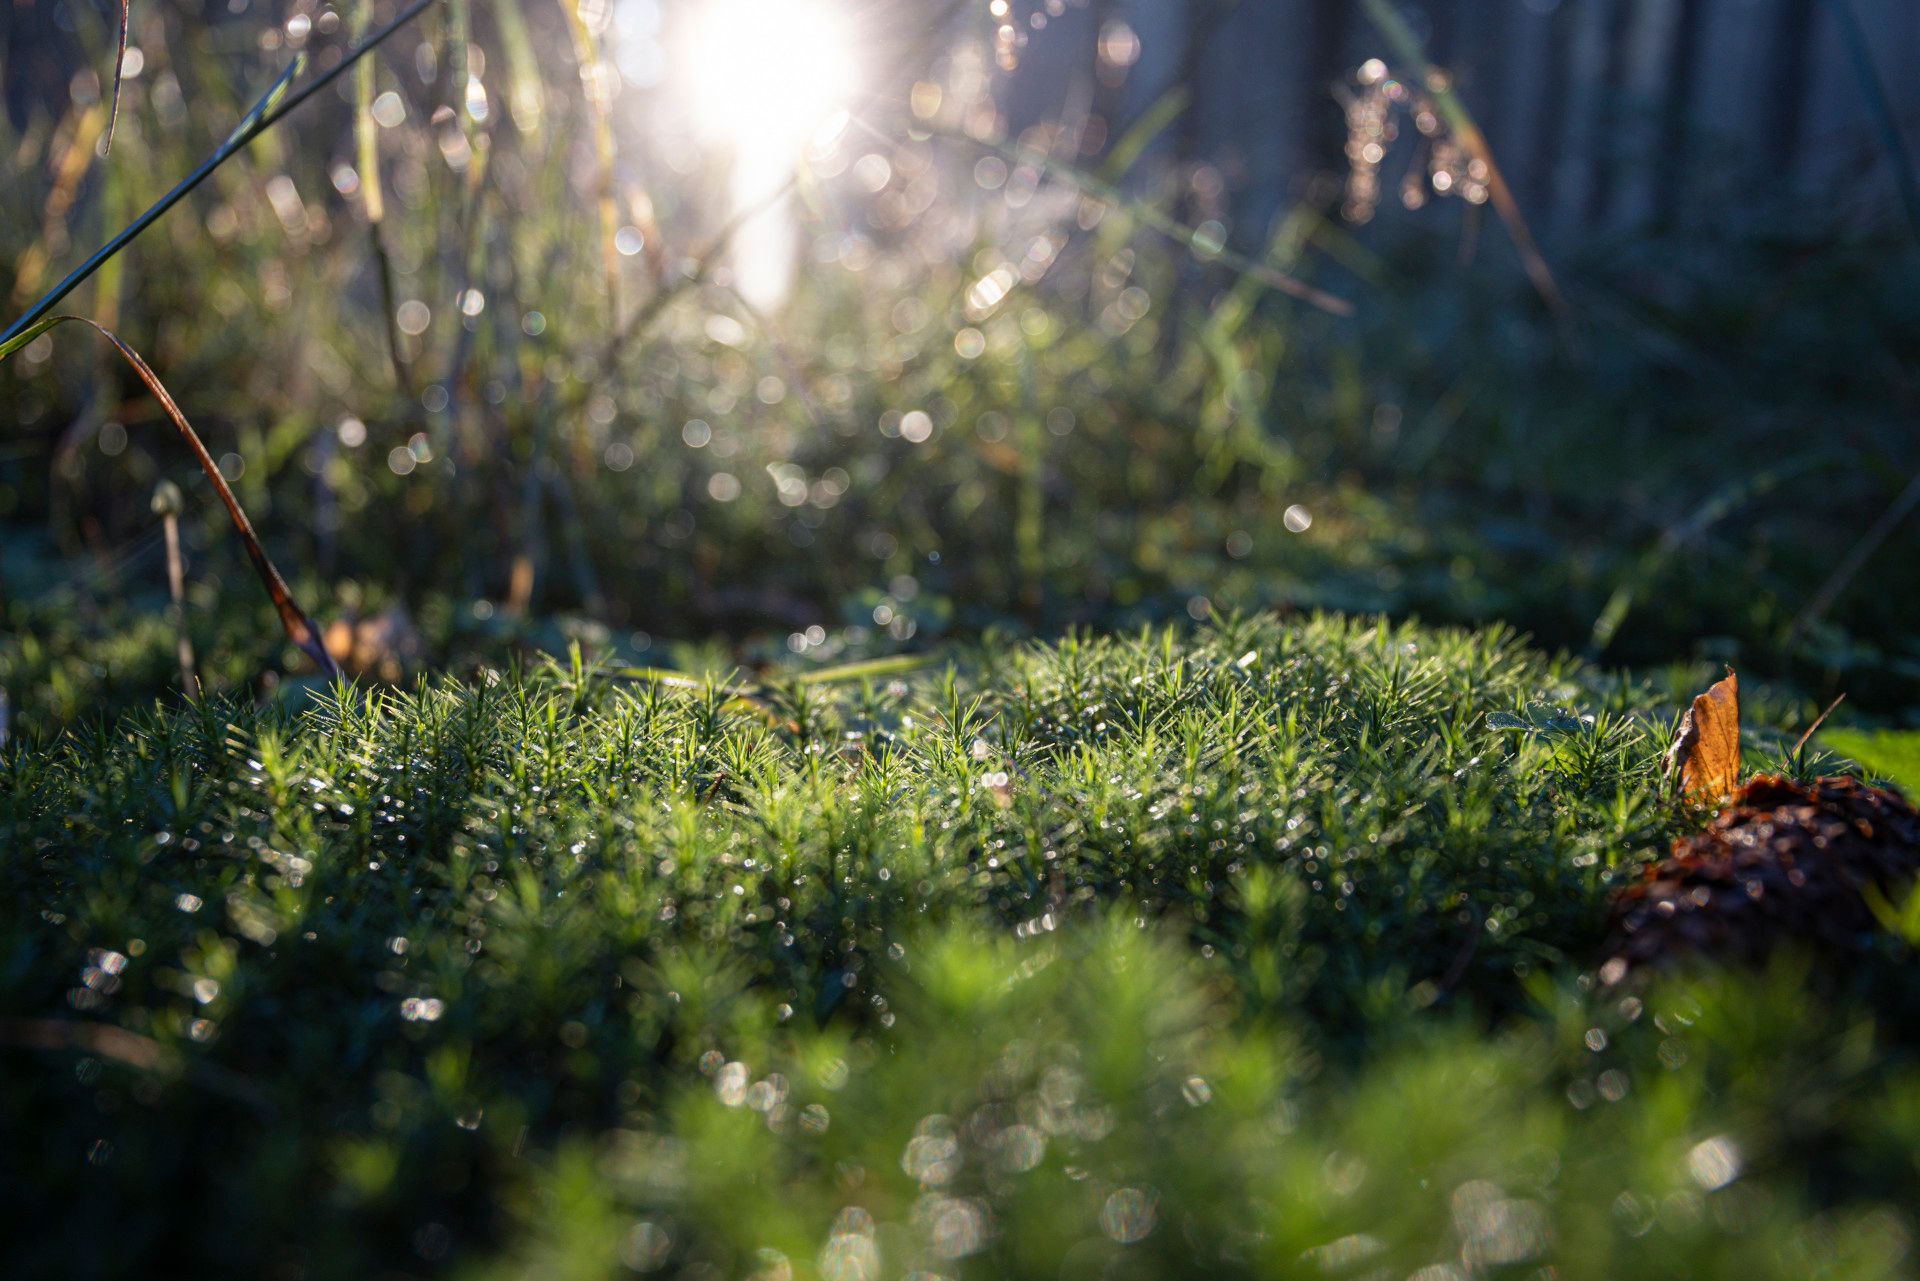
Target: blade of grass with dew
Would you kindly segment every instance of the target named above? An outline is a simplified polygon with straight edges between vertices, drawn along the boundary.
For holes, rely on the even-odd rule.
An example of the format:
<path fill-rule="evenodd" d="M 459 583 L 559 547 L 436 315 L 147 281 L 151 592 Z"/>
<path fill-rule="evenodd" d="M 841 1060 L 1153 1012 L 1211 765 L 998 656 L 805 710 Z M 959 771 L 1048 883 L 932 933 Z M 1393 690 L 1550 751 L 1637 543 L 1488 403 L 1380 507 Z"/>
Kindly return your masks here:
<path fill-rule="evenodd" d="M 1417 83 L 1430 94 L 1452 133 L 1473 158 L 1481 160 L 1487 168 L 1488 194 L 1506 224 L 1530 280 L 1570 336 L 1574 317 L 1478 124 L 1452 87 L 1449 79 L 1432 64 L 1420 39 L 1393 6 L 1391 0 L 1361 0 L 1369 18 L 1392 47 L 1396 58 L 1414 72 Z"/>
<path fill-rule="evenodd" d="M 294 92 L 287 93 L 293 78 L 305 63 L 298 58 L 208 159 L 86 260 L 0 334 L 0 357 L 14 349 L 15 340 L 44 317 L 68 294 L 124 248 L 253 139 L 274 126 L 425 11 L 435 0 L 415 0 L 391 22 L 347 52 L 339 62 Z"/>
<path fill-rule="evenodd" d="M 355 74 L 355 136 L 361 195 L 392 367 L 397 387 L 403 396 L 412 397 L 412 379 L 398 327 L 392 265 L 386 248 L 383 228 L 385 207 L 378 138 L 378 126 L 372 115 L 375 83 L 375 63 L 370 59 L 360 61 Z M 353 20 L 353 36 L 358 41 L 371 23 L 373 0 L 358 0 Z"/>
<path fill-rule="evenodd" d="M 323 674 L 337 680 L 340 671 L 324 646 L 319 630 L 294 600 L 284 580 L 266 552 L 245 513 L 206 447 L 166 388 L 145 360 L 116 334 L 87 317 L 63 314 L 45 317 L 5 344 L 0 344 L 0 361 L 62 323 L 73 322 L 88 326 L 107 340 L 122 356 L 151 393 L 193 451 L 200 466 L 218 493 L 257 573 L 280 618 L 288 639 L 311 658 Z"/>
<path fill-rule="evenodd" d="M 111 153 L 123 87 L 130 21 L 130 0 L 120 0 L 120 13 L 118 27 L 118 42 L 110 107 L 102 151 L 103 155 Z"/>
<path fill-rule="evenodd" d="M 525 136 L 538 132 L 544 113 L 544 87 L 527 22 L 519 0 L 497 0 L 493 10 L 509 72 L 508 107 L 517 130 Z"/>
<path fill-rule="evenodd" d="M 600 60 L 599 44 L 578 0 L 561 0 L 574 48 L 592 131 L 597 171 L 596 199 L 601 227 L 602 251 L 609 324 L 617 328 L 619 321 L 619 257 L 615 239 L 617 232 L 617 209 L 615 197 L 614 152 L 607 95 Z"/>

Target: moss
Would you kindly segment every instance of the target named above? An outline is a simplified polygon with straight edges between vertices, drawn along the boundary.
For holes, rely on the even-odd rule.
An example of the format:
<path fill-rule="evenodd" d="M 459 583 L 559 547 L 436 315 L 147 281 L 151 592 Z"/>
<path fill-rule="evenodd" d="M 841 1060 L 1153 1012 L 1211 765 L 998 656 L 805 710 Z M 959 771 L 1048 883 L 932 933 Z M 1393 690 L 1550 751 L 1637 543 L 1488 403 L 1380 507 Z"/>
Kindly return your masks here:
<path fill-rule="evenodd" d="M 633 681 L 581 664 L 287 704 L 156 708 L 0 756 L 0 1125 L 16 1138 L 15 1229 L 27 1265 L 100 1275 L 156 1267 L 316 1276 L 398 1274 L 855 1276 L 1433 1272 L 1434 1277 L 1553 1266 L 1565 1275 L 1873 1275 L 1898 1268 L 1919 1135 L 1897 970 L 1693 983 L 1603 1005 L 1582 993 L 1611 881 L 1654 853 L 1682 820 L 1659 796 L 1656 761 L 1670 721 L 1648 692 L 1539 653 L 1506 633 L 1441 631 L 1360 620 L 1229 618 L 1198 631 L 970 649 L 945 670 L 855 686 L 777 681 L 755 698 Z"/>

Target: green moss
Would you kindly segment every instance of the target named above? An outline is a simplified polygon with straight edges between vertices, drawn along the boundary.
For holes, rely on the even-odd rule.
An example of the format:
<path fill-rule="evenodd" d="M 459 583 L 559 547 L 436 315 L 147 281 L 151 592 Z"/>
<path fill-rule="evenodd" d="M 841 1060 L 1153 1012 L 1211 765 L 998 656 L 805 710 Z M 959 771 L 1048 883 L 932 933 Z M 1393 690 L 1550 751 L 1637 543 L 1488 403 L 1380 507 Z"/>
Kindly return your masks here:
<path fill-rule="evenodd" d="M 28 1269 L 529 1275 L 993 1276 L 1500 1273 L 1552 1266 L 1570 1276 L 1895 1274 L 1915 1185 L 1911 1012 L 1889 960 L 1819 984 L 1797 970 L 1600 1002 L 1582 994 L 1610 882 L 1661 847 L 1676 822 L 1656 783 L 1669 712 L 1646 694 L 1492 632 L 1462 633 L 1339 619 L 1231 618 L 1196 633 L 979 647 L 943 671 L 862 686 L 789 683 L 756 700 L 630 681 L 579 665 L 292 705 L 159 709 L 0 756 L 0 1127 L 15 1137 L 11 1229 Z"/>

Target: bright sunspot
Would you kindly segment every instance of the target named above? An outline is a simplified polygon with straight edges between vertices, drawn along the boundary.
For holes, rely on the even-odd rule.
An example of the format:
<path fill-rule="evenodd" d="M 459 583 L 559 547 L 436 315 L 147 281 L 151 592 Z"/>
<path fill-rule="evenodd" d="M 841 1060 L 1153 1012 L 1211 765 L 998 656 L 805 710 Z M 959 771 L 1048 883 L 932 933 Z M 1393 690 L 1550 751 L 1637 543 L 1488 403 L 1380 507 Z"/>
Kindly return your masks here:
<path fill-rule="evenodd" d="M 700 134 L 731 156 L 730 195 L 735 212 L 766 208 L 739 228 L 729 250 L 736 286 L 745 299 L 764 308 L 778 307 L 791 288 L 799 236 L 783 192 L 809 142 L 846 119 L 842 113 L 857 87 L 858 71 L 848 30 L 834 5 L 808 0 L 709 0 L 690 28 L 684 54 L 692 82 Z"/>
<path fill-rule="evenodd" d="M 686 53 L 699 106 L 700 128 L 714 140 L 744 151 L 775 147 L 791 153 L 803 145 L 848 102 L 856 86 L 857 70 L 849 34 L 835 6 L 803 0 L 710 0 L 695 20 Z"/>

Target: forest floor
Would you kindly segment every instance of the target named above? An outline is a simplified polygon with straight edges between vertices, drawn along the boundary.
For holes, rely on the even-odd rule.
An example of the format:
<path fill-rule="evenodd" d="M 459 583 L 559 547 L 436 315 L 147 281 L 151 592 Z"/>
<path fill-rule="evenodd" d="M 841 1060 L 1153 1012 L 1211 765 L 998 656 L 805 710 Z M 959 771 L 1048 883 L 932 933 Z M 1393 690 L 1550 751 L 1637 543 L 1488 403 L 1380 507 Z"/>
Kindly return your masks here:
<path fill-rule="evenodd" d="M 1611 988 L 1596 979 L 1612 891 L 1704 816 L 1673 801 L 1659 768 L 1679 707 L 1668 693 L 1539 652 L 1508 633 L 1264 616 L 1133 636 L 954 647 L 937 667 L 870 669 L 863 680 L 664 681 L 575 661 L 384 690 L 158 707 L 0 752 L 0 1110 L 14 1177 L 0 1231 L 21 1274 L 113 1275 L 144 1266 L 265 1276 L 1111 1277 L 1256 1276 L 1904 1276 L 1920 1194 L 1920 1016 L 1896 929 L 1841 966 L 1782 953 L 1765 973 L 1701 969 Z M 1749 702 L 1748 765 L 1809 775 L 1849 768 L 1830 753 L 1792 749 L 1799 725 L 1758 690 Z"/>

